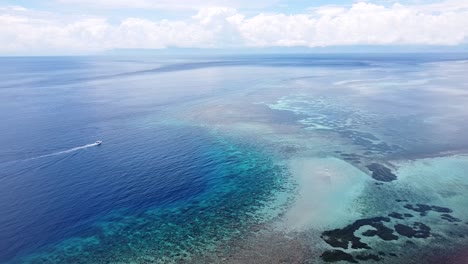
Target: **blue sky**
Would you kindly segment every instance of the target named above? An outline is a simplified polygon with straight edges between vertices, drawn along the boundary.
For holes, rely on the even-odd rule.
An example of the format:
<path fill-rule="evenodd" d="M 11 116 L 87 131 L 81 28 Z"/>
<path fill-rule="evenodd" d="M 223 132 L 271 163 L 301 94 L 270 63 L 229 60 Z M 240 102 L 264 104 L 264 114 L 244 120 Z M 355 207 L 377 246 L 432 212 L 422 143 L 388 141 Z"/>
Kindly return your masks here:
<path fill-rule="evenodd" d="M 3 0 L 0 4 L 0 55 L 43 54 L 92 54 L 115 49 L 164 49 L 169 47 L 190 48 L 244 49 L 280 47 L 305 47 L 310 48 L 364 46 L 410 46 L 463 47 L 467 45 L 468 35 L 468 1 L 464 0 L 425 1 L 419 0 L 394 1 L 390 0 L 366 1 L 329 1 L 277 0 L 273 1 L 261 0 L 187 0 L 183 1 L 165 0 L 154 1 L 148 0 L 51 0 L 47 1 Z"/>

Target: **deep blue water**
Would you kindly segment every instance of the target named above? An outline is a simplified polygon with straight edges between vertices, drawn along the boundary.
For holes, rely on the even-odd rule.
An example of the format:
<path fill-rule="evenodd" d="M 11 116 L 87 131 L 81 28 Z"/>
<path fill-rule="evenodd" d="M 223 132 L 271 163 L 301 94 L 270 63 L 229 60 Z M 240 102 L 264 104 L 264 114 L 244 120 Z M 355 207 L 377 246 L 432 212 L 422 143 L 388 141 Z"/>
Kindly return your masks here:
<path fill-rule="evenodd" d="M 171 250 L 188 251 L 230 236 L 252 224 L 251 217 L 264 201 L 268 200 L 274 190 L 281 188 L 281 171 L 268 151 L 240 139 L 223 137 L 208 128 L 172 119 L 170 114 L 207 100 L 213 100 L 256 85 L 260 82 L 306 76 L 308 68 L 354 69 L 385 68 L 389 64 L 398 64 L 401 73 L 411 72 L 420 63 L 457 60 L 465 55 L 439 55 L 378 55 L 372 56 L 342 55 L 273 56 L 175 59 L 141 58 L 56 57 L 32 58 L 0 58 L 0 262 L 22 262 L 26 259 L 60 263 L 70 262 L 126 261 L 140 257 L 143 263 L 148 256 L 172 256 Z M 102 146 L 88 145 L 102 139 Z M 298 71 L 283 72 L 283 68 L 292 68 Z"/>
<path fill-rule="evenodd" d="M 195 227 L 206 234 L 205 238 L 199 236 L 199 240 L 228 236 L 221 231 L 227 218 L 237 223 L 243 218 L 229 215 L 236 211 L 246 211 L 270 191 L 270 186 L 277 183 L 277 168 L 262 181 L 257 181 L 257 176 L 273 169 L 273 163 L 250 146 L 244 146 L 221 139 L 206 129 L 186 124 L 174 124 L 166 120 L 164 110 L 177 108 L 182 103 L 200 98 L 218 88 L 218 81 L 208 72 L 184 73 L 182 80 L 177 74 L 147 81 L 145 77 L 134 79 L 111 77 L 122 72 L 131 72 L 159 65 L 159 62 L 122 62 L 103 59 L 83 58 L 2 58 L 0 73 L 2 81 L 0 85 L 0 146 L 0 263 L 11 260 L 22 262 L 24 256 L 35 256 L 36 252 L 52 252 L 46 262 L 70 262 L 60 250 L 70 243 L 71 238 L 100 236 L 100 249 L 90 248 L 82 249 L 92 256 L 83 262 L 135 259 L 133 254 L 115 255 L 124 240 L 135 233 L 122 233 L 122 221 L 133 227 L 142 221 L 150 223 L 141 229 L 148 235 L 157 231 L 160 237 L 133 239 L 138 243 L 160 250 L 156 255 L 171 248 L 153 244 L 175 239 L 177 231 L 186 237 L 187 226 L 183 225 L 185 230 L 174 231 L 170 225 L 166 232 L 161 225 L 167 224 L 180 225 L 197 217 L 210 219 Z M 100 146 L 92 145 L 97 139 L 105 142 Z M 87 242 L 77 241 L 80 248 Z M 98 253 L 105 248 L 108 255 Z M 223 207 L 223 213 L 218 213 L 219 207 Z M 135 219 L 123 221 L 127 216 Z M 255 194 L 247 195 L 254 188 Z M 194 211 L 187 216 L 187 210 Z M 169 215 L 165 210 L 173 210 Z"/>
<path fill-rule="evenodd" d="M 38 243 L 48 243 L 67 236 L 79 234 L 95 219 L 118 208 L 137 212 L 151 206 L 165 205 L 195 196 L 209 187 L 210 164 L 215 163 L 206 152 L 205 145 L 214 145 L 201 132 L 194 129 L 173 129 L 165 127 L 159 127 L 155 129 L 135 129 L 129 134 L 122 133 L 121 129 L 115 127 L 111 130 L 103 129 L 94 134 L 96 138 L 106 138 L 103 146 L 94 146 L 67 153 L 29 160 L 15 162 L 2 166 L 1 209 L 3 213 L 0 224 L 3 228 L 1 234 L 7 238 L 2 240 L 2 252 L 11 252 L 20 251 Z M 73 142 L 93 142 L 87 137 L 81 137 L 79 132 Z"/>

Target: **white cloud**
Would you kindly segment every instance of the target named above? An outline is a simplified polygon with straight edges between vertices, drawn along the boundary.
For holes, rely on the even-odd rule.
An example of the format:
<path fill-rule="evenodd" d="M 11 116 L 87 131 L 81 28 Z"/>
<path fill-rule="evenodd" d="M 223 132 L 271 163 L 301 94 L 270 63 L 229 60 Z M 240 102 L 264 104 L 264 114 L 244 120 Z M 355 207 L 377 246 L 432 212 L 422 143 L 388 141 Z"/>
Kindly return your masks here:
<path fill-rule="evenodd" d="M 166 0 L 156 0 L 158 1 L 150 0 L 55 0 L 58 2 L 66 4 L 71 4 L 84 6 L 88 8 L 123 9 L 121 8 L 144 9 L 158 9 L 169 10 L 192 9 L 199 10 L 197 9 L 212 7 L 248 8 L 264 8 L 264 7 L 273 5 L 278 1 L 272 0 L 257 0 L 253 1 L 249 0 L 186 0 L 182 1 Z"/>
<path fill-rule="evenodd" d="M 20 6 L 0 6 L 0 12 L 8 11 L 11 12 L 24 12 L 29 10 L 25 8 Z"/>
<path fill-rule="evenodd" d="M 0 53 L 7 54 L 20 53 L 62 53 L 91 52 L 117 48 L 147 48 L 184 47 L 295 46 L 307 46 L 311 47 L 337 45 L 357 45 L 361 44 L 392 45 L 416 44 L 429 45 L 456 45 L 466 43 L 468 38 L 468 5 L 458 0 L 451 0 L 436 4 L 407 6 L 396 4 L 388 7 L 364 2 L 356 3 L 349 7 L 335 6 L 325 6 L 308 10 L 302 14 L 287 15 L 279 13 L 259 14 L 250 17 L 240 13 L 235 9 L 226 7 L 214 7 L 202 8 L 194 16 L 179 20 L 162 20 L 154 21 L 138 18 L 128 18 L 116 23 L 110 23 L 105 17 L 61 17 L 60 15 L 34 11 L 18 7 L 0 7 Z"/>

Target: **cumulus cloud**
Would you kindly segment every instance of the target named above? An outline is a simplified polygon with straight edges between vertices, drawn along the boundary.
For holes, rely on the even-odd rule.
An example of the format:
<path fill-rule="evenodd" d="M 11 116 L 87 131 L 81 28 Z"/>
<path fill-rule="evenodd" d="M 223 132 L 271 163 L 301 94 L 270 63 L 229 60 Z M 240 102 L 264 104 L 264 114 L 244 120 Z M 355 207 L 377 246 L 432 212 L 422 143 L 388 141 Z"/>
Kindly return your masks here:
<path fill-rule="evenodd" d="M 237 47 L 302 46 L 313 47 L 337 45 L 401 45 L 410 44 L 433 45 L 456 45 L 466 43 L 468 38 L 468 5 L 459 0 L 450 1 L 427 5 L 407 5 L 396 4 L 386 6 L 363 2 L 356 3 L 349 7 L 339 6 L 324 6 L 307 10 L 303 13 L 290 15 L 279 13 L 262 13 L 248 16 L 230 7 L 212 7 L 202 8 L 193 16 L 178 20 L 152 20 L 130 17 L 113 24 L 103 17 L 62 17 L 57 14 L 39 12 L 18 7 L 0 7 L 0 53 L 27 53 L 56 52 L 61 53 L 92 52 L 118 48 L 145 48 L 190 47 L 210 48 Z"/>

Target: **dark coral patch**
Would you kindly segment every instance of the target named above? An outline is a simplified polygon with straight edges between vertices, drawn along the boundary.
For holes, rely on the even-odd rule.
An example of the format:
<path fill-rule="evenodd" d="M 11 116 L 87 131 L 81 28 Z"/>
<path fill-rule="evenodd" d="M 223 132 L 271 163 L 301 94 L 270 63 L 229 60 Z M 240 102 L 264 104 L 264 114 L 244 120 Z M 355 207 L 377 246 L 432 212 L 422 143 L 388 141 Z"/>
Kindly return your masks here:
<path fill-rule="evenodd" d="M 419 212 L 421 216 L 426 216 L 428 211 L 431 211 L 431 207 L 427 205 L 418 204 L 416 207 L 410 204 L 406 204 L 404 207 L 404 208 L 417 212 Z"/>
<path fill-rule="evenodd" d="M 389 145 L 383 142 L 379 143 L 372 142 L 378 139 L 375 136 L 369 133 L 364 133 L 351 130 L 337 130 L 338 133 L 345 137 L 349 138 L 353 140 L 354 144 L 359 145 L 363 147 L 368 150 L 363 155 L 372 155 L 372 152 L 376 152 L 383 153 L 387 152 L 388 153 L 396 151 L 401 150 L 401 147 L 394 145 Z"/>
<path fill-rule="evenodd" d="M 395 240 L 399 237 L 393 234 L 393 230 L 385 226 L 382 222 L 388 222 L 391 220 L 386 217 L 373 217 L 375 218 L 362 219 L 358 220 L 353 223 L 341 229 L 336 229 L 323 232 L 321 237 L 325 242 L 334 247 L 338 247 L 348 249 L 349 243 L 351 243 L 351 248 L 356 249 L 370 249 L 370 246 L 368 244 L 361 242 L 360 238 L 354 235 L 355 231 L 364 226 L 371 226 L 377 230 L 368 230 L 364 232 L 365 236 L 377 236 L 383 240 Z"/>
<path fill-rule="evenodd" d="M 404 207 L 407 209 L 417 212 L 419 212 L 421 216 L 426 216 L 428 211 L 433 211 L 441 213 L 451 213 L 453 212 L 451 209 L 443 207 L 430 205 L 420 204 L 416 204 L 416 206 L 410 204 L 406 204 Z"/>
<path fill-rule="evenodd" d="M 415 217 L 411 214 L 407 213 L 402 214 L 402 213 L 393 212 L 389 214 L 388 215 L 388 216 L 396 219 L 405 220 L 403 219 L 408 218 Z"/>
<path fill-rule="evenodd" d="M 404 216 L 402 214 L 395 212 L 393 212 L 387 215 L 393 218 L 400 219 L 404 219 Z"/>
<path fill-rule="evenodd" d="M 339 155 L 342 155 L 340 156 L 354 158 L 359 158 L 360 156 L 356 154 L 353 154 L 343 153 Z"/>
<path fill-rule="evenodd" d="M 363 236 L 371 237 L 377 235 L 377 230 L 368 230 L 362 233 Z"/>
<path fill-rule="evenodd" d="M 452 216 L 453 215 L 447 214 L 441 214 L 441 218 L 444 220 L 451 222 L 461 222 L 461 220 Z"/>
<path fill-rule="evenodd" d="M 341 159 L 348 161 L 354 161 L 352 162 L 357 161 L 358 161 L 358 160 L 354 158 L 345 157 Z"/>
<path fill-rule="evenodd" d="M 372 178 L 379 181 L 388 182 L 393 181 L 397 179 L 397 177 L 396 175 L 392 173 L 390 169 L 380 164 L 376 163 L 373 163 L 367 166 L 367 167 L 372 173 Z"/>
<path fill-rule="evenodd" d="M 369 260 L 380 261 L 382 258 L 377 255 L 373 254 L 369 254 L 364 253 L 356 255 L 356 259 L 365 261 Z"/>
<path fill-rule="evenodd" d="M 436 212 L 443 213 L 451 213 L 454 212 L 450 209 L 445 207 L 436 206 L 432 206 L 432 210 Z"/>
<path fill-rule="evenodd" d="M 343 251 L 339 250 L 327 250 L 329 251 L 325 251 L 321 256 L 322 259 L 326 262 L 332 262 L 345 261 L 353 263 L 358 263 L 353 257 L 353 256 Z"/>
<path fill-rule="evenodd" d="M 360 156 L 356 154 L 353 154 L 343 153 L 339 155 L 341 156 L 343 160 L 354 162 L 360 163 Z"/>
<path fill-rule="evenodd" d="M 375 234 L 371 236 L 377 236 L 383 240 L 388 241 L 393 240 L 397 240 L 398 238 L 398 236 L 394 235 L 392 229 L 387 227 L 381 223 L 379 223 L 372 225 L 378 230 L 375 230 Z"/>
<path fill-rule="evenodd" d="M 415 222 L 412 227 L 407 225 L 399 224 L 395 225 L 395 229 L 397 233 L 403 236 L 405 236 L 409 238 L 426 238 L 430 236 L 430 231 L 431 231 L 430 227 L 420 222 Z"/>

